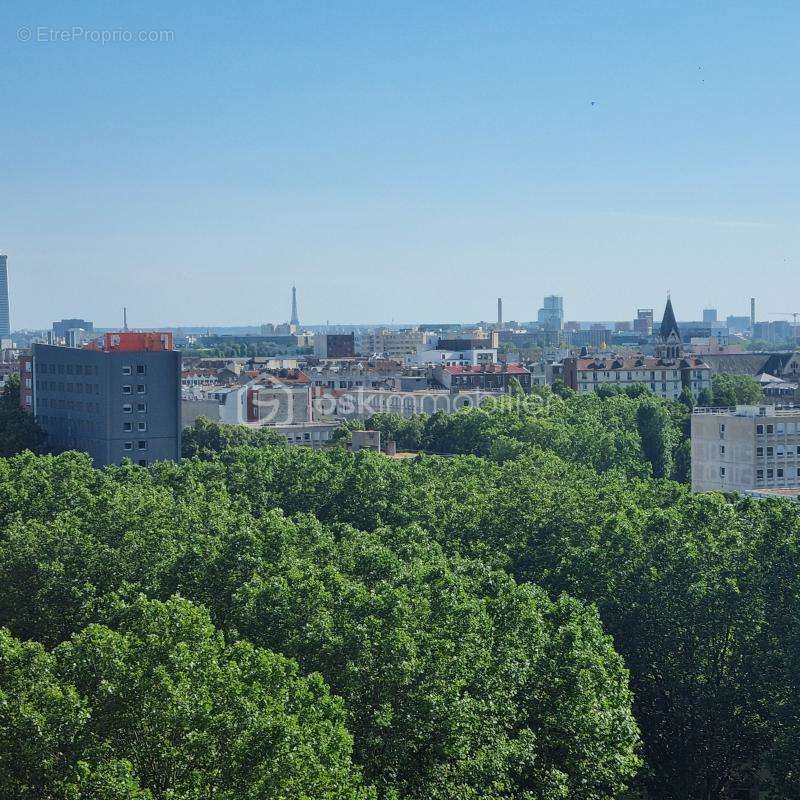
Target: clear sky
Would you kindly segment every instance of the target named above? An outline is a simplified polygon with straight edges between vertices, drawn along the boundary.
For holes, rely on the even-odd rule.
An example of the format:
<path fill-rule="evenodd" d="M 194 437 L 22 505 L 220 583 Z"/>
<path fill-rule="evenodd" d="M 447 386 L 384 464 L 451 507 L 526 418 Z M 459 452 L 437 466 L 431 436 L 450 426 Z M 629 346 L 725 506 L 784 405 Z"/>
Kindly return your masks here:
<path fill-rule="evenodd" d="M 800 309 L 800 55 L 798 2 L 471 2 L 232 2 L 38 3 L 17 1 L 0 4 L 0 250 L 9 254 L 13 327 L 40 327 L 68 315 L 116 325 L 126 304 L 132 324 L 251 324 L 289 319 L 291 282 L 297 281 L 302 323 L 492 320 L 500 294 L 507 318 L 533 319 L 545 293 L 564 294 L 566 319 L 631 319 L 637 306 L 662 307 L 668 289 L 680 319 L 696 318 L 708 302 L 724 313 L 748 314 L 751 293 L 759 300 L 759 318 Z M 157 42 L 95 42 L 102 31 L 169 31 Z"/>

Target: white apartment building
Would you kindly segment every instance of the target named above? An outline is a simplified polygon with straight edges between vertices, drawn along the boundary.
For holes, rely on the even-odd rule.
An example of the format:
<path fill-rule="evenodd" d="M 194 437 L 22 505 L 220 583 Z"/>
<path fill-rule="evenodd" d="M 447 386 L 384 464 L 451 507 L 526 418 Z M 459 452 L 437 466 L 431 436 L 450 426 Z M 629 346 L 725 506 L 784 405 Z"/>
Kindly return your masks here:
<path fill-rule="evenodd" d="M 733 409 L 721 408 L 695 408 L 692 415 L 691 428 L 692 458 L 692 491 L 727 491 L 748 492 L 761 489 L 787 489 L 800 487 L 800 407 L 779 407 L 772 405 L 747 406 L 741 405 Z"/>
<path fill-rule="evenodd" d="M 414 355 L 419 347 L 427 345 L 434 337 L 432 333 L 420 331 L 417 327 L 408 329 L 392 330 L 387 329 L 367 331 L 363 331 L 355 334 L 355 349 L 358 354 L 368 356 L 378 354 L 394 360 L 402 361 L 405 357 Z"/>

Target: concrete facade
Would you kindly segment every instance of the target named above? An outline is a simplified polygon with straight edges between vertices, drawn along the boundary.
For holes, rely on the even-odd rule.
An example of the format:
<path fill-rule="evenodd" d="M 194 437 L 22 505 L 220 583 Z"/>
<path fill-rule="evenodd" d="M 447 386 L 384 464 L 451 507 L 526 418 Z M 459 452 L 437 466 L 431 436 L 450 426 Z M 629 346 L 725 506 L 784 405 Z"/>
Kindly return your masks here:
<path fill-rule="evenodd" d="M 800 487 L 800 407 L 784 408 L 773 406 L 739 406 L 734 409 L 696 408 L 692 414 L 691 427 L 692 459 L 692 491 L 730 491 L 745 492 L 750 490 Z"/>
<path fill-rule="evenodd" d="M 53 452 L 80 450 L 88 452 L 96 466 L 119 463 L 128 458 L 139 464 L 179 459 L 181 449 L 180 369 L 181 357 L 177 351 L 106 351 L 34 344 L 31 365 L 32 410 L 37 421 L 47 434 L 47 447 Z"/>

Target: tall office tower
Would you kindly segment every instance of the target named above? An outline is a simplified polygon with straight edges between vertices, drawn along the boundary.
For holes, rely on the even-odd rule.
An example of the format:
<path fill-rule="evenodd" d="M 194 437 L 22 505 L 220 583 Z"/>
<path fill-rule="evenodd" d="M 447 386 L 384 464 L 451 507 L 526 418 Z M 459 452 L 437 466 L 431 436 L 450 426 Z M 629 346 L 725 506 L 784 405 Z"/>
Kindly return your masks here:
<path fill-rule="evenodd" d="M 563 298 L 560 296 L 544 296 L 543 307 L 538 310 L 538 322 L 548 329 L 557 330 L 561 330 L 563 323 Z"/>
<path fill-rule="evenodd" d="M 497 324 L 498 328 L 502 328 L 503 326 L 502 298 L 498 298 L 497 303 Z"/>
<path fill-rule="evenodd" d="M 702 310 L 702 319 L 703 323 L 712 323 L 717 322 L 717 309 L 713 308 L 707 308 Z"/>
<path fill-rule="evenodd" d="M 292 290 L 292 311 L 291 315 L 290 324 L 298 328 L 300 327 L 299 316 L 298 318 L 297 300 L 296 287 L 293 283 Z"/>
<path fill-rule="evenodd" d="M 102 345 L 92 344 L 83 349 L 34 343 L 31 355 L 23 358 L 20 368 L 24 376 L 30 375 L 30 389 L 24 381 L 21 403 L 31 411 L 47 435 L 47 446 L 54 453 L 75 449 L 88 452 L 96 466 L 119 463 L 126 457 L 141 465 L 163 460 L 178 460 L 181 452 L 181 353 L 173 350 L 172 333 L 105 333 Z"/>
<path fill-rule="evenodd" d="M 0 339 L 9 339 L 11 334 L 10 321 L 9 298 L 8 284 L 7 256 L 0 253 Z"/>
<path fill-rule="evenodd" d="M 750 318 L 751 330 L 756 322 L 756 302 L 755 298 L 751 298 L 750 303 Z"/>
<path fill-rule="evenodd" d="M 650 309 L 637 309 L 637 316 L 634 322 L 634 331 L 642 336 L 648 336 L 652 334 L 653 330 L 654 315 L 654 311 L 651 307 Z"/>

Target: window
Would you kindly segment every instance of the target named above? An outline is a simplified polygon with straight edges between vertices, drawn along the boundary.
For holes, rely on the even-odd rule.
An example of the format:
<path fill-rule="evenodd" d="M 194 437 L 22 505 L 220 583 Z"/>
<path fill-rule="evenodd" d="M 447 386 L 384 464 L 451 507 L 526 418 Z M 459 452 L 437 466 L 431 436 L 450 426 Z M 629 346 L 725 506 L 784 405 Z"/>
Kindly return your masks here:
<path fill-rule="evenodd" d="M 129 441 L 125 441 L 123 445 L 123 449 L 127 451 L 129 451 L 133 449 L 133 442 Z"/>
<path fill-rule="evenodd" d="M 137 412 L 142 413 L 146 413 L 147 411 L 147 404 L 142 402 L 138 402 L 140 403 L 137 403 Z"/>
<path fill-rule="evenodd" d="M 757 481 L 758 480 L 763 480 L 764 476 L 764 470 L 759 468 L 756 472 Z"/>
<path fill-rule="evenodd" d="M 767 477 L 768 479 L 772 479 L 774 475 L 774 470 L 772 469 L 767 469 Z"/>
<path fill-rule="evenodd" d="M 130 365 L 124 365 L 122 368 L 122 374 L 126 376 L 132 374 L 132 369 Z"/>
<path fill-rule="evenodd" d="M 766 430 L 767 434 L 773 434 L 774 432 L 774 425 L 770 424 L 766 425 Z"/>
<path fill-rule="evenodd" d="M 137 394 L 145 394 L 146 392 L 146 386 L 142 384 L 138 384 L 140 385 L 137 385 Z"/>
<path fill-rule="evenodd" d="M 764 433 L 764 424 L 760 424 L 756 426 L 756 431 L 758 435 L 763 435 Z"/>
<path fill-rule="evenodd" d="M 726 473 L 726 468 L 724 467 L 720 467 L 720 471 L 719 469 L 721 479 L 722 478 L 724 478 Z"/>
<path fill-rule="evenodd" d="M 725 455 L 725 447 L 724 445 L 720 445 L 720 455 L 723 456 Z"/>
<path fill-rule="evenodd" d="M 141 450 L 146 450 L 147 448 L 147 444 L 148 444 L 146 440 L 139 440 L 138 443 L 138 449 Z"/>
<path fill-rule="evenodd" d="M 756 452 L 757 457 L 763 457 L 764 453 L 764 448 L 762 447 L 757 447 Z"/>
<path fill-rule="evenodd" d="M 147 423 L 143 421 L 141 421 L 137 423 L 137 430 L 140 432 L 145 432 L 147 429 Z"/>
<path fill-rule="evenodd" d="M 137 463 L 138 463 L 138 465 L 142 467 L 146 467 L 148 462 L 147 461 L 146 459 L 139 459 Z"/>
<path fill-rule="evenodd" d="M 130 422 L 124 422 L 123 425 L 123 431 L 128 432 L 132 431 L 132 423 Z"/>
<path fill-rule="evenodd" d="M 137 365 L 136 370 L 137 375 L 145 375 L 146 373 L 146 365 L 142 364 L 138 364 L 140 365 Z"/>
<path fill-rule="evenodd" d="M 768 457 L 772 457 L 774 454 L 774 448 L 770 446 L 769 445 L 766 449 L 767 458 Z"/>
<path fill-rule="evenodd" d="M 132 411 L 132 405 L 130 404 L 123 404 L 122 409 L 123 413 L 131 413 Z"/>
<path fill-rule="evenodd" d="M 122 385 L 122 393 L 128 395 L 132 393 L 132 386 L 130 385 Z"/>
<path fill-rule="evenodd" d="M 784 470 L 783 468 L 779 468 L 776 470 L 776 474 L 777 478 L 783 478 L 784 476 Z"/>

